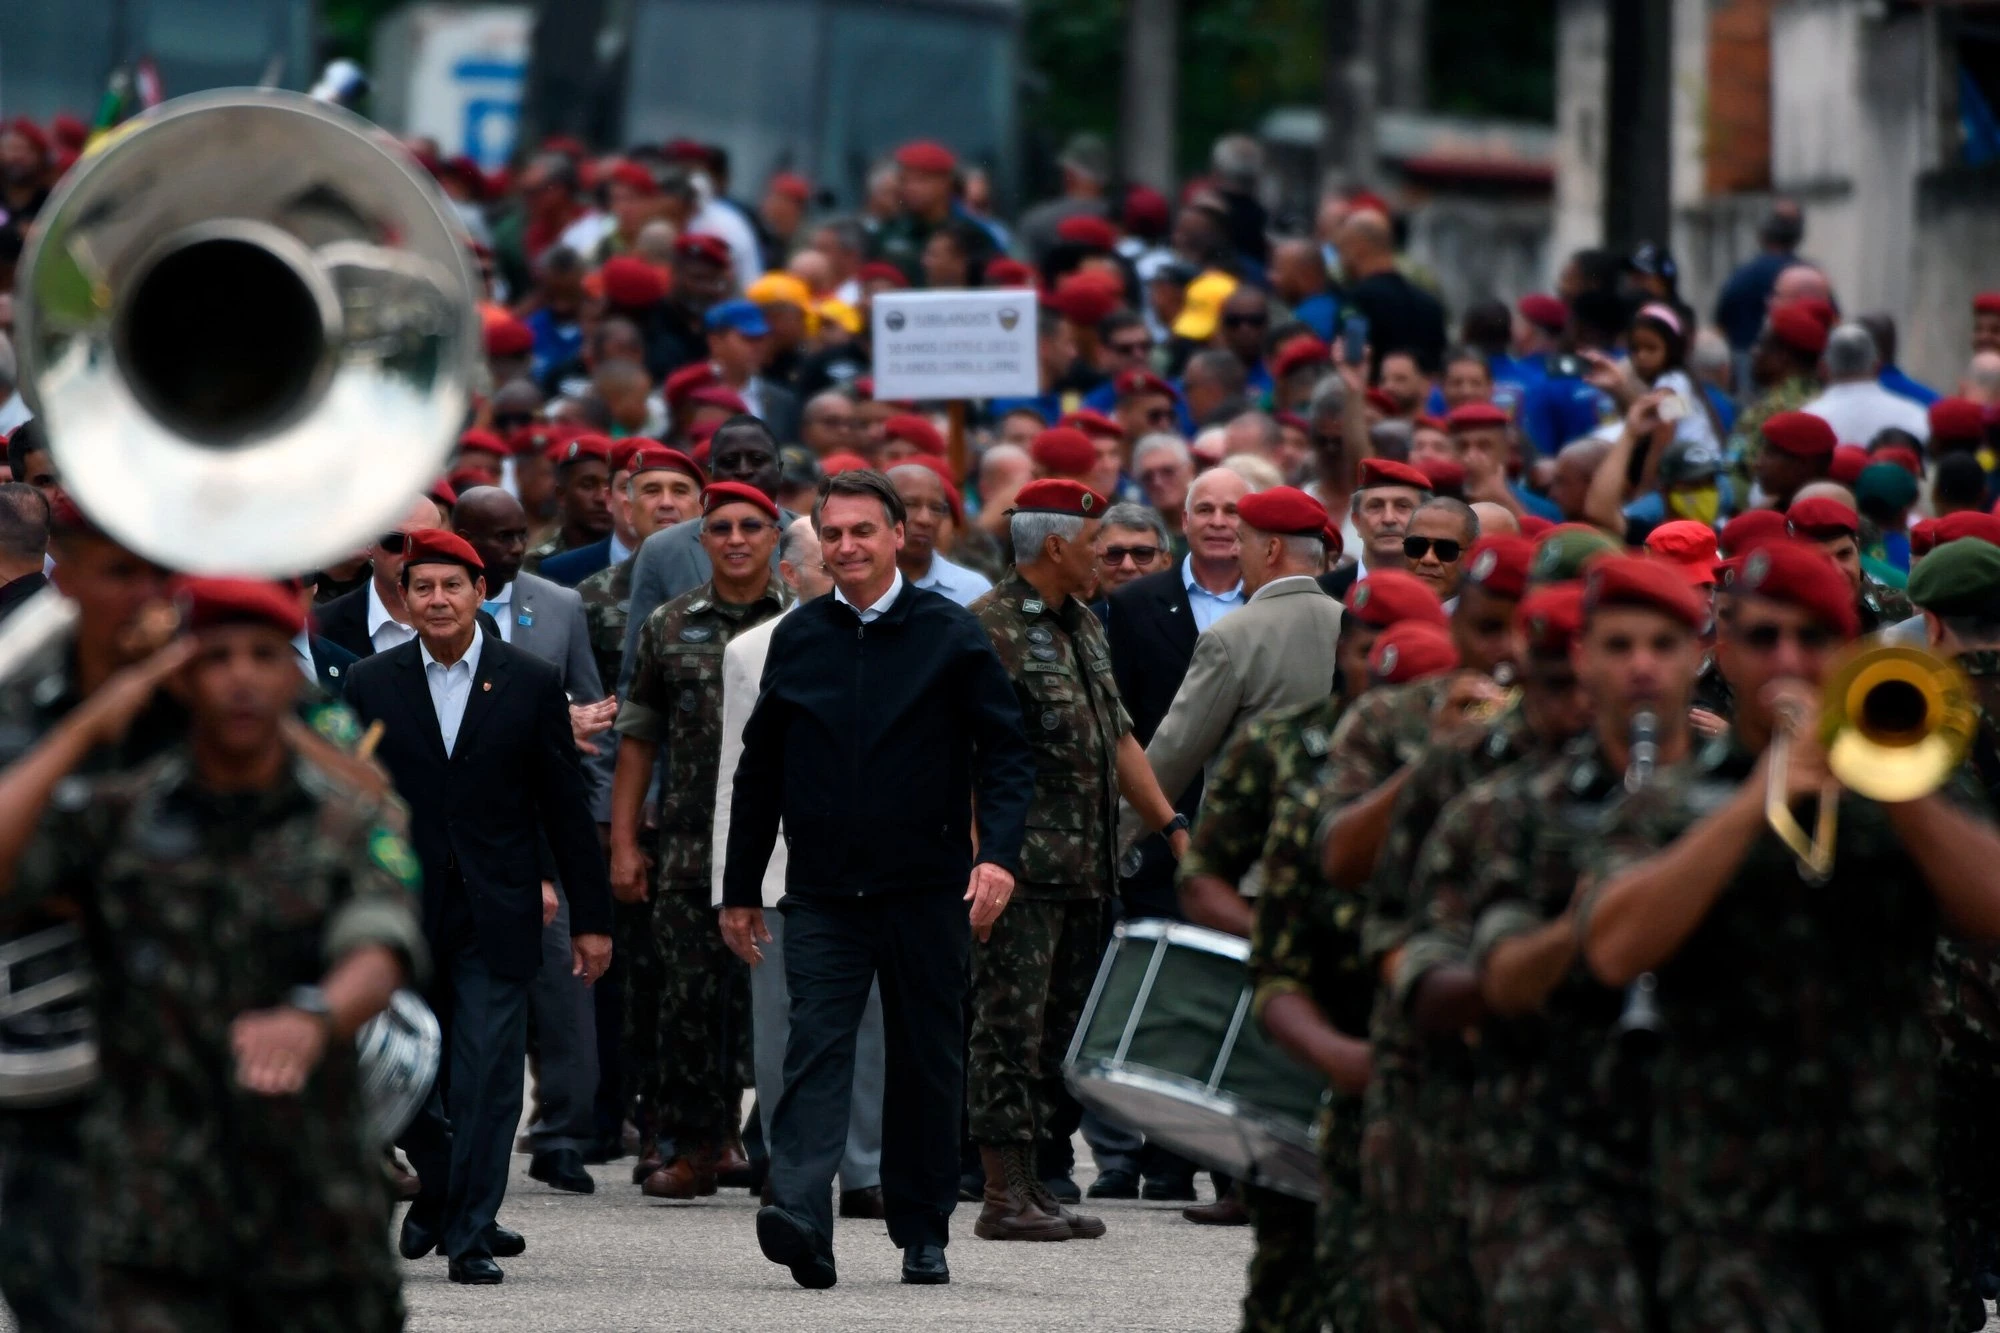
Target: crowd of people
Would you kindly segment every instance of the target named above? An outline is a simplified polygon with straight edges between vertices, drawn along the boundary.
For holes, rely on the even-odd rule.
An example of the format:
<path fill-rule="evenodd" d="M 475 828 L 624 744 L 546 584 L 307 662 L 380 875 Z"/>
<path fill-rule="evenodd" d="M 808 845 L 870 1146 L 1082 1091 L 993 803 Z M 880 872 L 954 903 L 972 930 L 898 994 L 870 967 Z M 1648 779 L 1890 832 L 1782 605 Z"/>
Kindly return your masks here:
<path fill-rule="evenodd" d="M 1184 1201 L 1190 1223 L 1254 1227 L 1242 1326 L 1254 1330 L 1978 1330 L 2000 1261 L 2000 1152 L 1985 1124 L 2000 1088 L 2000 515 L 2000 293 L 1977 296 L 1965 377 L 1947 397 L 1899 370 L 1890 316 L 1845 313 L 1785 202 L 1704 320 L 1663 246 L 1568 255 L 1553 289 L 1447 313 L 1384 197 L 1330 193 L 1309 236 L 1273 234 L 1256 141 L 1231 135 L 1177 197 L 1116 181 L 1104 143 L 1082 135 L 1063 150 L 1061 194 L 1001 222 L 985 174 L 936 142 L 907 143 L 875 169 L 853 214 L 790 172 L 739 203 L 723 149 L 684 140 L 609 155 L 554 137 L 498 176 L 414 142 L 479 260 L 485 376 L 444 475 L 363 552 L 287 583 L 175 578 L 77 509 L 0 340 L 0 617 L 52 582 L 81 613 L 62 661 L 0 688 L 0 903 L 79 916 L 95 972 L 102 1075 L 87 1094 L 1 1115 L 0 1286 L 23 1328 L 400 1327 L 398 1277 L 381 1232 L 391 1189 L 408 1199 L 395 1246 L 482 1285 L 533 1241 L 501 1223 L 514 1151 L 547 1188 L 589 1194 L 628 1162 L 635 1195 L 691 1204 L 731 1187 L 760 1193 L 756 1243 L 806 1288 L 835 1284 L 834 1217 L 884 1219 L 909 1283 L 946 1282 L 950 1215 L 970 1201 L 980 1240 L 1059 1242 L 1106 1235 L 1075 1179 L 1078 1136 L 1095 1158 L 1088 1199 Z M 1197 1162 L 1076 1102 L 1061 1069 L 1116 920 L 1185 920 L 1247 941 L 1255 1022 L 1328 1089 L 1316 1202 L 1215 1174 L 1213 1201 L 1196 1204 Z M 1819 693 L 1851 644 L 1871 636 L 1955 661 L 1980 716 L 1963 763 L 1944 787 L 1874 801 L 1834 782 Z M 1038 392 L 969 406 L 880 401 L 870 380 L 870 303 L 884 291 L 984 287 L 1037 292 Z M 445 1033 L 437 1085 L 390 1155 L 363 1130 L 350 1037 L 402 984 L 422 989 Z M 0 289 L 37 211 L 80 141 L 17 118 L 0 129 Z"/>

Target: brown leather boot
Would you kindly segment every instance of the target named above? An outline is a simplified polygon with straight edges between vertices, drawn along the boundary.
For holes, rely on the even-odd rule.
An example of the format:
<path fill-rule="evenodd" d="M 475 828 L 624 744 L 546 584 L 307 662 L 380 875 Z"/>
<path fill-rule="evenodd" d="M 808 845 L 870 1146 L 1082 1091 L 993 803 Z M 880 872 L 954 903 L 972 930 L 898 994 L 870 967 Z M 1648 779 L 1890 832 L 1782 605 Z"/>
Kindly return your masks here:
<path fill-rule="evenodd" d="M 1247 1225 L 1250 1219 L 1243 1203 L 1240 1184 L 1210 1204 L 1197 1204 L 1183 1209 L 1182 1214 L 1185 1220 L 1201 1225 L 1220 1226 L 1234 1226 Z"/>
<path fill-rule="evenodd" d="M 1010 1144 L 1002 1146 L 981 1145 L 980 1152 L 987 1179 L 982 1208 L 974 1227 L 974 1235 L 987 1240 L 1063 1241 L 1071 1238 L 1072 1232 L 1068 1222 L 1039 1208 L 1034 1200 L 1033 1144 Z"/>
<path fill-rule="evenodd" d="M 642 1192 L 647 1197 L 677 1200 L 693 1200 L 701 1194 L 701 1171 L 692 1155 L 682 1154 L 675 1157 L 648 1176 L 641 1186 Z M 712 1183 L 708 1193 L 714 1193 Z"/>
<path fill-rule="evenodd" d="M 697 1172 L 697 1192 L 702 1197 L 715 1195 L 719 1190 L 718 1170 L 723 1154 L 723 1145 L 715 1139 L 701 1142 L 689 1156 Z"/>
<path fill-rule="evenodd" d="M 656 1141 L 651 1141 L 645 1152 L 635 1164 L 632 1170 L 632 1179 L 635 1184 L 642 1184 L 665 1165 L 665 1160 Z"/>
<path fill-rule="evenodd" d="M 1078 1213 L 1063 1203 L 1046 1187 L 1045 1183 L 1031 1173 L 1032 1200 L 1044 1214 L 1057 1217 L 1069 1226 L 1073 1239 L 1094 1239 L 1103 1237 L 1107 1230 L 1103 1221 L 1097 1217 Z"/>

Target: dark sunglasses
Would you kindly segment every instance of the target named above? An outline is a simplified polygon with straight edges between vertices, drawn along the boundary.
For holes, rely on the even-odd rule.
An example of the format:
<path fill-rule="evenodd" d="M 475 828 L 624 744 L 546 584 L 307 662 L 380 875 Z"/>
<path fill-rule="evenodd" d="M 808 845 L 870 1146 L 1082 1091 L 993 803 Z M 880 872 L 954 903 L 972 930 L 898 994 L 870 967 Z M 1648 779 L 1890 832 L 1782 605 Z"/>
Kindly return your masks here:
<path fill-rule="evenodd" d="M 1461 542 L 1455 539 L 1435 539 L 1419 536 L 1406 536 L 1403 540 L 1403 549 L 1406 557 L 1412 560 L 1420 560 L 1434 548 L 1440 562 L 1448 564 L 1456 562 L 1462 553 L 1463 547 Z"/>
<path fill-rule="evenodd" d="M 1268 316 L 1255 314 L 1224 315 L 1223 321 L 1224 325 L 1231 328 L 1250 327 L 1264 327 L 1268 322 Z"/>
<path fill-rule="evenodd" d="M 739 532 L 746 537 L 754 537 L 775 526 L 764 520 L 743 519 L 738 521 L 718 520 L 706 524 L 704 530 L 708 535 L 720 538 L 729 536 L 733 532 Z"/>
<path fill-rule="evenodd" d="M 493 425 L 496 431 L 506 433 L 532 425 L 535 420 L 534 413 L 518 413 L 496 414 L 493 418 Z"/>
<path fill-rule="evenodd" d="M 1140 565 L 1149 564 L 1159 556 L 1162 548 L 1157 545 L 1142 545 L 1140 546 L 1113 546 L 1105 548 L 1101 557 L 1104 564 L 1115 567 L 1123 564 L 1129 559 Z"/>
<path fill-rule="evenodd" d="M 1174 409 L 1170 407 L 1161 407 L 1148 410 L 1143 417 L 1144 422 L 1149 425 L 1169 425 L 1173 423 L 1176 415 Z"/>
<path fill-rule="evenodd" d="M 378 545 L 389 554 L 399 555 L 404 552 L 406 545 L 406 534 L 399 532 L 391 532 L 383 535 L 378 539 Z"/>
<path fill-rule="evenodd" d="M 1151 339 L 1121 342 L 1114 341 L 1109 344 L 1112 350 L 1117 353 L 1129 357 L 1138 357 L 1148 355 L 1155 345 Z"/>
<path fill-rule="evenodd" d="M 1820 626 L 1811 625 L 1795 629 L 1773 624 L 1761 624 L 1742 631 L 1734 636 L 1738 642 L 1759 653 L 1767 653 L 1775 650 L 1784 638 L 1791 637 L 1800 649 L 1810 652 L 1824 651 L 1837 641 L 1834 633 Z"/>

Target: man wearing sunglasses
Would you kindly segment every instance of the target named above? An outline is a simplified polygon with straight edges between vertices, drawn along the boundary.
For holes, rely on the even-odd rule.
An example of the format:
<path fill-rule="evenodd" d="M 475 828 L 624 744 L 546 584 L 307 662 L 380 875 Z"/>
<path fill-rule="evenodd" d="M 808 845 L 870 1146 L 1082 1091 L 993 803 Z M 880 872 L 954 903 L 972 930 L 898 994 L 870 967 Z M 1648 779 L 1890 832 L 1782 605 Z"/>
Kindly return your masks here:
<path fill-rule="evenodd" d="M 1401 545 L 1410 572 L 1430 584 L 1441 602 L 1449 608 L 1465 575 L 1461 558 L 1479 537 L 1479 521 L 1467 503 L 1446 497 L 1434 497 L 1416 507 Z"/>
<path fill-rule="evenodd" d="M 1112 399 L 1110 408 L 1103 408 L 1117 419 L 1130 439 L 1139 440 L 1151 433 L 1191 434 L 1193 424 L 1177 391 L 1168 381 L 1147 369 L 1139 368 L 1120 373 L 1111 381 Z"/>
<path fill-rule="evenodd" d="M 426 497 L 417 497 L 397 527 L 381 536 L 369 551 L 371 577 L 367 583 L 324 604 L 318 612 L 319 634 L 362 659 L 414 640 L 417 634 L 405 604 L 399 582 L 407 534 L 441 527 L 436 503 Z"/>
<path fill-rule="evenodd" d="M 1096 571 L 1099 605 L 1113 592 L 1146 575 L 1166 569 L 1172 561 L 1173 554 L 1164 521 L 1156 511 L 1136 503 L 1113 505 L 1105 511 L 1095 545 Z"/>
<path fill-rule="evenodd" d="M 1270 325 L 1269 299 L 1260 288 L 1246 284 L 1239 286 L 1223 303 L 1216 338 L 1216 344 L 1229 350 L 1245 367 L 1245 383 L 1251 397 L 1258 400 L 1273 389 L 1273 380 L 1265 358 L 1265 343 Z"/>
<path fill-rule="evenodd" d="M 735 1044 L 748 1029 L 748 973 L 722 940 L 711 903 L 710 853 L 723 720 L 723 650 L 734 635 L 780 615 L 792 602 L 791 591 L 771 571 L 781 534 L 779 506 L 756 486 L 727 480 L 710 483 L 704 494 L 699 541 L 713 572 L 707 582 L 653 610 L 639 631 L 629 693 L 616 721 L 621 740 L 613 784 L 610 837 L 612 892 L 622 904 L 652 902 L 652 955 L 636 962 L 657 974 L 658 1010 L 627 1012 L 627 1037 L 645 1139 L 639 1181 L 649 1197 L 687 1200 L 715 1193 L 718 1175 L 745 1165 L 735 1131 L 740 1118 L 732 1075 Z M 656 847 L 642 845 L 641 812 L 660 750 L 664 750 Z"/>

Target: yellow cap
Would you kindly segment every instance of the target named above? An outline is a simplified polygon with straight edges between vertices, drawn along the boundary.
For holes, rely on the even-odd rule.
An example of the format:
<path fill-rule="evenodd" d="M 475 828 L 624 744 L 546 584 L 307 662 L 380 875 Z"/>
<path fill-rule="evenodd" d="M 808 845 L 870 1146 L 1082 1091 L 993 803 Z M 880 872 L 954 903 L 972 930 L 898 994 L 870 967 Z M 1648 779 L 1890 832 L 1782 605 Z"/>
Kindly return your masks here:
<path fill-rule="evenodd" d="M 863 328 L 859 312 L 850 303 L 830 298 L 819 303 L 818 314 L 822 319 L 832 322 L 846 331 L 849 335 L 858 336 Z"/>
<path fill-rule="evenodd" d="M 804 280 L 788 272 L 774 271 L 766 273 L 749 285 L 746 292 L 747 299 L 760 305 L 789 304 L 796 306 L 806 314 L 806 337 L 817 336 L 818 317 L 813 304 L 809 287 Z"/>
<path fill-rule="evenodd" d="M 1183 309 L 1173 323 L 1172 332 L 1176 337 L 1198 342 L 1206 341 L 1212 336 L 1219 320 L 1222 306 L 1239 285 L 1236 279 L 1223 272 L 1210 270 L 1195 278 L 1186 289 Z"/>

